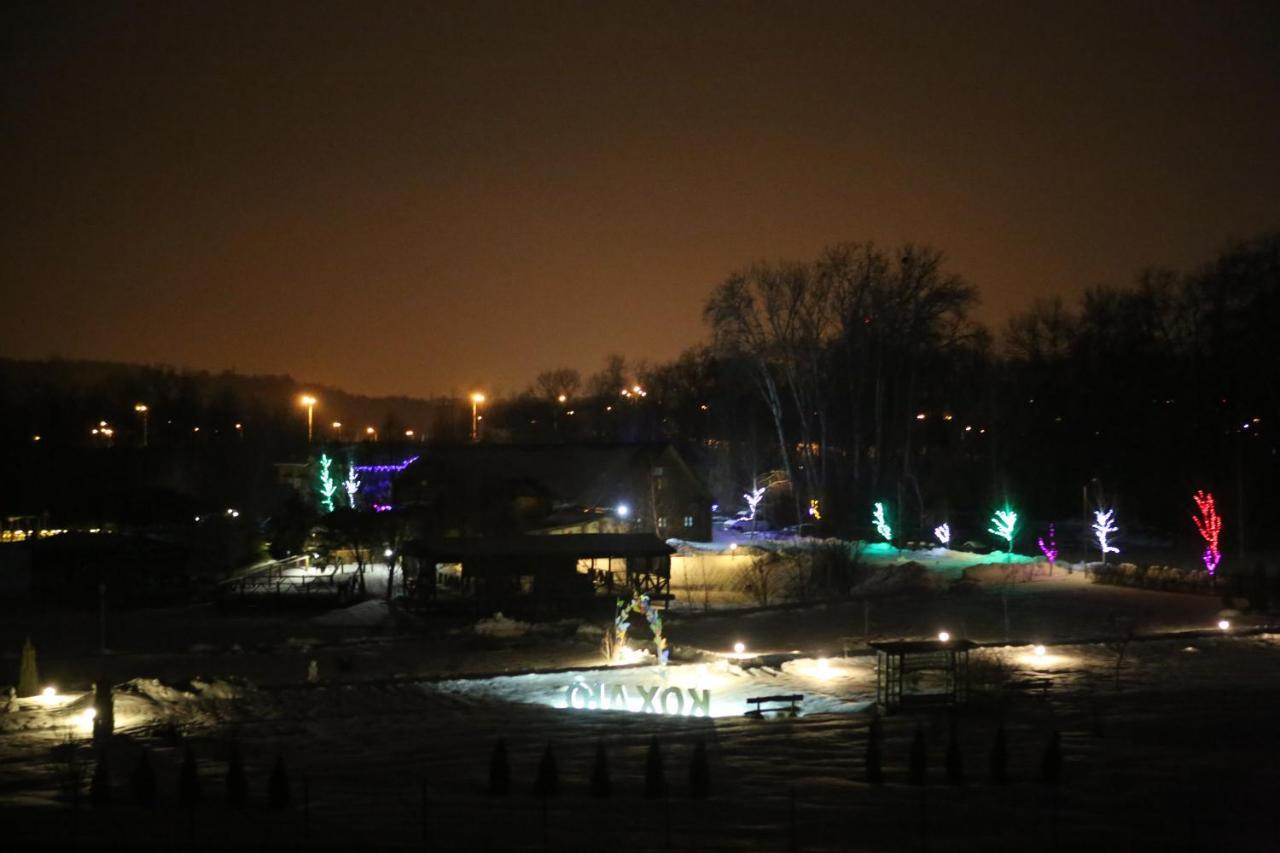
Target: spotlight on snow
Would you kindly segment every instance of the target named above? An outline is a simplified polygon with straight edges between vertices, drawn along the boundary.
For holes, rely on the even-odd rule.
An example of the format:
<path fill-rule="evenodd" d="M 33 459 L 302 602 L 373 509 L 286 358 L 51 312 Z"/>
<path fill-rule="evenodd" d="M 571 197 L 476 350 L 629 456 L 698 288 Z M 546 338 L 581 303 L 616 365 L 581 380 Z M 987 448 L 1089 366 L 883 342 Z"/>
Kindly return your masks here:
<path fill-rule="evenodd" d="M 1218 621 L 1217 626 L 1221 631 L 1226 632 L 1230 630 L 1231 624 L 1229 620 L 1223 619 Z"/>
<path fill-rule="evenodd" d="M 735 552 L 737 549 L 737 543 L 732 543 L 728 546 L 728 550 L 731 552 Z"/>
<path fill-rule="evenodd" d="M 616 514 L 621 518 L 625 518 L 629 516 L 630 512 L 630 508 L 628 504 L 624 503 L 619 503 L 616 508 Z"/>
<path fill-rule="evenodd" d="M 829 671 L 830 667 L 830 661 L 824 657 L 817 660 L 817 669 L 823 672 Z"/>
<path fill-rule="evenodd" d="M 92 708 L 86 708 L 80 715 L 82 719 L 85 723 L 90 723 L 96 718 L 96 709 Z"/>
<path fill-rule="evenodd" d="M 745 652 L 745 644 L 739 641 L 735 643 L 733 648 L 735 653 L 740 655 Z"/>
<path fill-rule="evenodd" d="M 1046 650 L 1045 646 L 1041 645 L 1036 645 L 1033 650 L 1034 655 L 1039 658 L 1043 658 L 1046 654 Z"/>
<path fill-rule="evenodd" d="M 940 642 L 947 642 L 951 639 L 951 635 L 947 631 L 943 630 L 938 633 L 937 638 Z"/>

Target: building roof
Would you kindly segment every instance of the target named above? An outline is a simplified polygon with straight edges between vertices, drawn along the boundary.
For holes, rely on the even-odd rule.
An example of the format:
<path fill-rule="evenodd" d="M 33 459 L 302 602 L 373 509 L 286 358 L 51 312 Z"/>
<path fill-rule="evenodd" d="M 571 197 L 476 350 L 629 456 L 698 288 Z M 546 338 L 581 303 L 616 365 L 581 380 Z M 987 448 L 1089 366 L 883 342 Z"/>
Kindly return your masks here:
<path fill-rule="evenodd" d="M 628 494 L 636 470 L 642 470 L 647 475 L 654 465 L 671 465 L 677 467 L 699 488 L 704 490 L 697 478 L 670 445 L 665 443 L 625 444 L 480 444 L 433 446 L 401 474 L 401 478 L 411 481 L 416 477 L 428 477 L 432 471 L 453 470 L 474 478 L 531 483 L 559 504 L 586 507 L 614 506 L 618 501 L 636 498 Z"/>
<path fill-rule="evenodd" d="M 469 559 L 485 559 L 531 557 L 591 558 L 661 556 L 673 554 L 675 550 L 652 534 L 567 534 L 563 535 L 535 535 L 492 537 L 467 537 L 415 540 L 406 544 L 402 550 L 405 555 L 409 556 L 461 562 Z"/>

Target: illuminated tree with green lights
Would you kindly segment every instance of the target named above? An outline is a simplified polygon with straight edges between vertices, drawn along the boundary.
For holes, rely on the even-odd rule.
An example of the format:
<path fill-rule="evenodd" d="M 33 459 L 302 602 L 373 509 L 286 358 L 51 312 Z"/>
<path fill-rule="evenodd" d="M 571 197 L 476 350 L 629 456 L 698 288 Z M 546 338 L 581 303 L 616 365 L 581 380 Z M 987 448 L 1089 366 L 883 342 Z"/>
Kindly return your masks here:
<path fill-rule="evenodd" d="M 333 460 L 326 454 L 322 454 L 319 460 L 320 470 L 320 488 L 321 502 L 325 508 L 326 512 L 333 512 L 335 508 L 333 498 L 337 490 L 337 486 L 332 476 L 331 469 Z"/>
<path fill-rule="evenodd" d="M 876 531 L 888 542 L 892 542 L 892 529 L 887 520 L 885 508 L 882 502 L 874 503 L 873 521 Z"/>
<path fill-rule="evenodd" d="M 1005 540 L 1007 556 L 1011 554 L 1013 541 L 1017 532 L 1017 526 L 1018 514 L 1006 506 L 1005 508 L 996 511 L 993 516 L 989 532 Z"/>

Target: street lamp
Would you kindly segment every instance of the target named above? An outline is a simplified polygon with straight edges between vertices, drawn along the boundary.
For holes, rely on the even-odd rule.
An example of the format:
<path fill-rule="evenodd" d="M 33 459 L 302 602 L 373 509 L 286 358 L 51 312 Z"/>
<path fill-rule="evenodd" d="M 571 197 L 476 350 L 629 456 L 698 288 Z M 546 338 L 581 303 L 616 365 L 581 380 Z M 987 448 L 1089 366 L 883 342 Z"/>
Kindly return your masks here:
<path fill-rule="evenodd" d="M 473 392 L 470 396 L 472 407 L 472 422 L 471 437 L 472 441 L 478 441 L 478 428 L 479 420 L 478 409 L 479 405 L 485 402 L 485 394 L 478 392 Z"/>
<path fill-rule="evenodd" d="M 368 438 L 368 440 L 375 441 L 377 440 L 377 431 L 373 426 L 368 426 L 365 431 Z"/>
<path fill-rule="evenodd" d="M 145 449 L 148 446 L 149 408 L 145 403 L 136 403 L 133 410 L 141 416 L 143 429 L 143 436 L 142 445 Z"/>
<path fill-rule="evenodd" d="M 300 404 L 307 408 L 307 437 L 308 443 L 312 443 L 313 429 L 313 420 L 314 408 L 318 402 L 316 397 L 309 394 L 305 394 L 300 397 Z"/>

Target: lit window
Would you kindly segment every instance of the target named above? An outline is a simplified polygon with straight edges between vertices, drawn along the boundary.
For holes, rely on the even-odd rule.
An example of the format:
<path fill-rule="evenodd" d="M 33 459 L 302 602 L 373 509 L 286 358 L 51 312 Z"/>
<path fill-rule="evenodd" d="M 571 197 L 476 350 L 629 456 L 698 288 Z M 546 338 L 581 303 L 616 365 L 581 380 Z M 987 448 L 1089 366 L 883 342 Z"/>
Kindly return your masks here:
<path fill-rule="evenodd" d="M 667 520 L 665 516 L 659 516 L 657 520 L 657 525 L 659 529 L 666 528 L 667 524 Z"/>
<path fill-rule="evenodd" d="M 691 515 L 684 515 L 684 525 L 685 529 L 694 527 L 694 517 Z"/>

